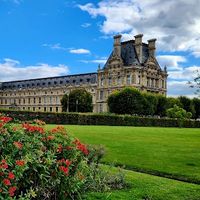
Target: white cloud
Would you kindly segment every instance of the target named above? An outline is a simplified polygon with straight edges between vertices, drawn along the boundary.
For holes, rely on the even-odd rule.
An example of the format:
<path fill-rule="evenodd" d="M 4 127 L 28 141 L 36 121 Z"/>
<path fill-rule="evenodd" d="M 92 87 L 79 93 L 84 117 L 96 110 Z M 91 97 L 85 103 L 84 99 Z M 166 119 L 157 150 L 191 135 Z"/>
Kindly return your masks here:
<path fill-rule="evenodd" d="M 60 43 L 55 43 L 57 44 L 45 44 L 41 45 L 44 47 L 48 47 L 54 50 L 56 49 L 57 50 L 68 50 L 66 48 L 62 47 Z"/>
<path fill-rule="evenodd" d="M 91 52 L 89 50 L 80 48 L 81 49 L 73 49 L 69 50 L 70 53 L 75 54 L 90 54 Z"/>
<path fill-rule="evenodd" d="M 90 27 L 92 25 L 89 23 L 85 23 L 81 25 L 81 27 L 86 28 Z"/>
<path fill-rule="evenodd" d="M 190 88 L 188 82 L 186 81 L 169 81 L 168 84 L 168 96 L 173 96 L 175 97 L 183 95 L 186 96 L 193 98 L 193 97 L 197 97 L 197 95 L 195 95 L 195 93 L 196 89 L 194 88 Z"/>
<path fill-rule="evenodd" d="M 182 70 L 182 66 L 181 68 L 180 63 L 184 63 L 188 60 L 183 56 L 171 55 L 161 55 L 157 56 L 157 58 L 159 62 L 159 63 L 163 68 L 163 66 L 167 66 L 167 69 L 170 70 Z"/>
<path fill-rule="evenodd" d="M 157 37 L 158 41 L 158 47 L 160 50 L 181 51 L 188 51 L 194 52 L 194 55 L 199 56 L 200 50 L 196 51 L 196 48 L 200 46 L 200 14 L 199 10 L 200 6 L 200 0 L 181 0 L 177 1 L 171 0 L 128 0 L 101 0 L 96 6 L 94 3 L 90 3 L 83 5 L 79 5 L 79 8 L 84 11 L 86 11 L 93 17 L 101 16 L 105 18 L 104 19 L 100 27 L 102 32 L 105 34 L 113 34 L 121 32 L 122 33 L 126 32 L 126 34 L 134 35 L 140 33 L 144 33 L 144 40 Z"/>
<path fill-rule="evenodd" d="M 39 63 L 35 65 L 22 66 L 19 61 L 7 58 L 2 61 L 4 62 L 0 62 L 0 72 L 1 70 L 0 77 L 0 81 L 5 81 L 20 80 L 36 78 L 50 77 L 55 76 L 64 75 L 69 73 L 69 69 L 68 66 L 62 64 L 56 65 L 58 66 L 51 65 L 44 63 Z"/>
<path fill-rule="evenodd" d="M 106 63 L 107 59 L 97 59 L 95 60 L 80 60 L 80 62 L 87 63 L 93 63 L 100 64 L 104 65 Z"/>
<path fill-rule="evenodd" d="M 168 74 L 169 72 L 169 77 L 170 79 L 181 80 L 185 80 L 190 81 L 194 79 L 196 75 L 197 70 L 199 70 L 200 68 L 200 66 L 193 66 L 189 67 L 180 69 L 182 70 L 176 71 L 169 71 Z"/>

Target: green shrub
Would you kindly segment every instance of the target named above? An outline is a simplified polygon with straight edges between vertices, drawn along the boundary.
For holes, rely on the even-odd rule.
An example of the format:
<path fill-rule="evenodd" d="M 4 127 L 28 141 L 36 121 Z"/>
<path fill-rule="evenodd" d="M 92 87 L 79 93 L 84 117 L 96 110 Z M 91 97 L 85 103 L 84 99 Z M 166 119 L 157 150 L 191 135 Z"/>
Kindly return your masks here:
<path fill-rule="evenodd" d="M 87 125 L 101 125 L 122 126 L 146 126 L 169 127 L 179 127 L 178 121 L 177 119 L 148 117 L 143 117 L 127 115 L 106 114 L 88 113 L 58 113 L 36 112 L 27 111 L 5 110 L 0 110 L 0 112 L 7 114 L 9 116 L 14 118 L 17 122 L 22 121 L 28 121 L 36 119 L 39 119 L 44 121 L 49 124 L 64 124 Z M 200 121 L 190 120 L 185 119 L 183 125 L 183 127 L 200 127 Z"/>
<path fill-rule="evenodd" d="M 122 114 L 143 114 L 143 106 L 144 98 L 142 94 L 139 90 L 131 88 L 126 88 L 124 89 L 116 92 L 112 94 L 108 97 L 108 102 L 109 110 L 111 113 Z"/>
<path fill-rule="evenodd" d="M 70 199 L 81 199 L 81 196 L 86 192 L 94 189 L 94 184 L 97 188 L 95 190 L 107 191 L 112 188 L 109 181 L 111 175 L 104 172 L 99 168 L 99 162 L 104 154 L 104 150 L 103 148 L 87 146 L 76 139 L 67 134 L 65 129 L 61 125 L 49 131 L 46 131 L 43 126 L 45 123 L 40 120 L 33 120 L 34 124 L 25 123 L 16 125 L 12 123 L 12 118 L 0 115 L 0 199 L 17 199 L 21 200 L 38 199 L 57 199 L 61 200 Z M 121 186 L 122 182 L 119 183 L 116 178 L 113 184 Z"/>
<path fill-rule="evenodd" d="M 171 108 L 167 110 L 167 115 L 169 118 L 173 118 L 186 119 L 190 119 L 192 117 L 192 113 L 190 112 L 188 112 L 182 108 L 178 107 L 180 106 L 174 105 L 173 108 Z"/>

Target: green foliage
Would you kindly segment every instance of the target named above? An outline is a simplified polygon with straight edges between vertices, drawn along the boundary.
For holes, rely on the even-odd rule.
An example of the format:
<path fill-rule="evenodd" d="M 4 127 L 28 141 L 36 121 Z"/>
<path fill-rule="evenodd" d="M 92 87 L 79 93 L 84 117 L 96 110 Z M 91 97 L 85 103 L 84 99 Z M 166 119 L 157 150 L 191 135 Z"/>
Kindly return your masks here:
<path fill-rule="evenodd" d="M 0 115 L 0 199 L 17 199 L 21 200 L 38 199 L 58 199 L 62 200 L 69 199 L 81 199 L 82 194 L 88 190 L 93 190 L 92 183 L 96 184 L 96 186 L 103 185 L 102 191 L 107 191 L 111 189 L 109 182 L 104 180 L 109 179 L 108 174 L 104 174 L 99 168 L 98 162 L 103 157 L 103 149 L 89 147 L 67 134 L 65 129 L 63 126 L 59 126 L 47 131 L 44 128 L 41 124 L 46 124 L 39 120 L 35 120 L 33 124 L 25 123 L 16 125 L 10 122 L 12 118 Z"/>
<path fill-rule="evenodd" d="M 142 114 L 145 115 L 154 115 L 156 113 L 157 109 L 158 102 L 158 98 L 154 95 L 150 93 L 143 93 L 144 100 L 143 103 L 143 110 Z"/>
<path fill-rule="evenodd" d="M 179 99 L 182 106 L 181 107 L 188 112 L 191 112 L 193 117 L 195 117 L 195 109 L 192 99 L 189 98 L 185 96 L 181 96 L 177 98 Z"/>
<path fill-rule="evenodd" d="M 193 103 L 195 111 L 195 116 L 196 120 L 198 118 L 200 118 L 200 99 L 199 98 L 195 98 L 191 101 L 193 101 Z"/>
<path fill-rule="evenodd" d="M 156 117 L 143 117 L 127 115 L 104 114 L 86 113 L 60 113 L 36 112 L 26 111 L 6 110 L 0 110 L 2 112 L 12 117 L 18 122 L 19 120 L 24 121 L 31 121 L 29 120 L 39 119 L 44 121 L 49 124 L 65 124 L 88 125 L 100 125 L 123 126 L 147 126 L 168 127 L 177 127 L 179 126 L 178 121 L 177 119 L 161 118 Z M 190 120 L 184 120 L 184 122 L 183 126 L 186 127 L 200 127 L 200 121 Z"/>
<path fill-rule="evenodd" d="M 69 99 L 69 95 L 68 94 L 64 94 L 61 100 L 62 110 L 63 112 L 67 112 L 68 110 L 68 106 L 69 102 L 68 101 Z"/>
<path fill-rule="evenodd" d="M 182 108 L 181 108 L 175 104 L 176 105 L 172 106 L 174 107 L 167 110 L 167 116 L 170 118 L 187 119 L 190 119 L 192 117 L 192 113 L 190 112 L 188 112 Z"/>
<path fill-rule="evenodd" d="M 112 94 L 108 97 L 108 101 L 109 111 L 113 113 L 120 114 L 142 114 L 143 110 L 143 106 L 144 98 L 140 91 L 136 89 L 130 88 L 126 88 L 124 89 L 116 92 Z"/>
<path fill-rule="evenodd" d="M 180 107 L 182 107 L 182 105 L 179 99 L 177 98 L 172 97 L 168 97 L 167 100 L 167 109 L 175 107 L 173 106 L 176 105 Z"/>
<path fill-rule="evenodd" d="M 70 112 L 92 112 L 93 108 L 92 101 L 92 95 L 84 89 L 75 89 L 68 94 L 70 95 L 65 94 L 62 99 L 61 101 L 62 107 L 63 112 L 69 111 Z"/>
<path fill-rule="evenodd" d="M 157 96 L 157 103 L 158 101 L 156 110 L 155 114 L 159 116 L 166 116 L 167 104 L 167 98 L 165 96 L 161 95 L 157 95 L 156 98 Z"/>

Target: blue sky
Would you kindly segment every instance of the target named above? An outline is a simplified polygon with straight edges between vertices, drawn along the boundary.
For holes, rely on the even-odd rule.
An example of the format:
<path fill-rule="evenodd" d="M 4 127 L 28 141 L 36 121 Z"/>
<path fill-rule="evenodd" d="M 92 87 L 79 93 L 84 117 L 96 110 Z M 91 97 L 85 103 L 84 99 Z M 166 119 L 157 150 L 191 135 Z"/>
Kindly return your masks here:
<path fill-rule="evenodd" d="M 104 0 L 100 1 L 78 0 L 74 1 L 60 0 L 0 0 L 0 23 L 1 27 L 0 36 L 0 81 L 14 80 L 32 78 L 91 72 L 95 72 L 99 64 L 103 65 L 112 50 L 113 41 L 112 36 L 119 33 L 123 34 L 123 40 L 133 39 L 136 34 L 141 33 L 145 34 L 143 38 L 144 42 L 152 38 L 157 38 L 157 57 L 161 66 L 167 66 L 169 71 L 168 86 L 168 95 L 172 96 L 181 95 L 193 96 L 194 91 L 187 86 L 187 81 L 193 79 L 194 75 L 194 71 L 200 69 L 200 15 L 199 11 L 200 5 L 200 0 L 150 0 Z"/>

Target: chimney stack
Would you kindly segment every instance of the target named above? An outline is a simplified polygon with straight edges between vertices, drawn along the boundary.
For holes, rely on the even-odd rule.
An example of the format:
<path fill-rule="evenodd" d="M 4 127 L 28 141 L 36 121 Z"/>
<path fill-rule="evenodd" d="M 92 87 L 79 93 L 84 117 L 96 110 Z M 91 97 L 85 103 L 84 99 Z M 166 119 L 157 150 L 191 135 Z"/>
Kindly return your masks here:
<path fill-rule="evenodd" d="M 114 54 L 120 57 L 121 57 L 121 37 L 123 36 L 119 35 L 116 35 L 112 38 L 114 38 Z"/>
<path fill-rule="evenodd" d="M 134 36 L 135 38 L 135 47 L 138 58 L 140 63 L 142 63 L 142 40 L 143 34 L 139 34 Z"/>
<path fill-rule="evenodd" d="M 155 52 L 156 48 L 155 43 L 156 43 L 156 39 L 152 39 L 148 40 L 148 43 L 149 55 L 155 57 Z"/>

